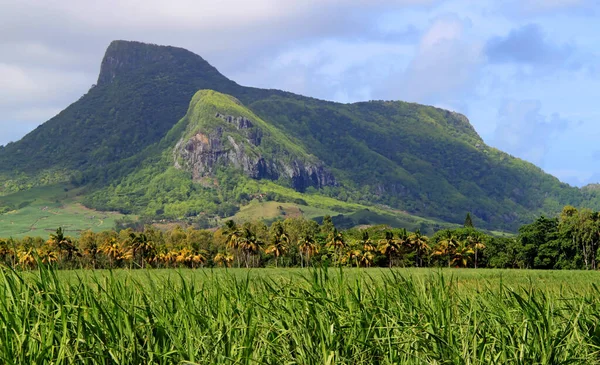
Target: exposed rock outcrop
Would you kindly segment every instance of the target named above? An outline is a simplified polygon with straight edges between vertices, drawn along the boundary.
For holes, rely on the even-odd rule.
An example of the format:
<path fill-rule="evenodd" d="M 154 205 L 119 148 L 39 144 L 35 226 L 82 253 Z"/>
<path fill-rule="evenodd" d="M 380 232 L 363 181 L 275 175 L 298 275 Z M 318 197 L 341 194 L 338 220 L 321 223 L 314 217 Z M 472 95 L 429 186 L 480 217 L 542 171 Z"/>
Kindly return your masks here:
<path fill-rule="evenodd" d="M 223 120 L 235 126 L 239 130 L 246 129 L 245 133 L 249 143 L 253 144 L 254 146 L 258 146 L 261 144 L 262 136 L 263 136 L 261 128 L 253 128 L 254 126 L 252 122 L 248 118 L 244 117 L 236 117 L 227 115 L 223 115 L 219 113 L 216 113 L 215 117 Z"/>
<path fill-rule="evenodd" d="M 231 166 L 242 171 L 248 176 L 255 179 L 262 179 L 277 180 L 282 177 L 290 179 L 292 187 L 298 191 L 304 191 L 311 186 L 317 188 L 336 185 L 336 181 L 333 175 L 318 161 L 310 161 L 291 155 L 286 152 L 275 154 L 269 158 L 265 157 L 257 147 L 261 145 L 264 133 L 247 118 L 224 115 L 217 113 L 215 117 L 220 118 L 240 131 L 237 140 L 222 127 L 218 127 L 208 134 L 199 131 L 187 140 L 181 139 L 174 148 L 174 163 L 177 168 L 181 168 L 191 171 L 194 180 L 200 180 L 204 177 L 212 176 L 219 166 Z M 245 141 L 239 140 L 239 135 L 245 136 Z"/>

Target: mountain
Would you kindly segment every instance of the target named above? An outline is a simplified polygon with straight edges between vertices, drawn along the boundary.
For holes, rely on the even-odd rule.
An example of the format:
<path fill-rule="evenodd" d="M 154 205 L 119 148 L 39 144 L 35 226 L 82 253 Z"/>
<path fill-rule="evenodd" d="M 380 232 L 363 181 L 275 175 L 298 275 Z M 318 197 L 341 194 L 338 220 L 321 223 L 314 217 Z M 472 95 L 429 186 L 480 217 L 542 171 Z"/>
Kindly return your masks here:
<path fill-rule="evenodd" d="M 476 224 L 489 228 L 512 230 L 540 214 L 555 214 L 565 205 L 600 207 L 597 189 L 581 190 L 564 184 L 535 166 L 486 145 L 464 115 L 432 107 L 397 101 L 375 101 L 344 104 L 325 101 L 281 91 L 244 87 L 228 79 L 200 57 L 184 49 L 125 41 L 115 41 L 110 44 L 103 59 L 97 84 L 76 102 L 17 142 L 9 144 L 0 150 L 0 195 L 65 180 L 85 187 L 85 204 L 91 207 L 172 219 L 209 214 L 228 215 L 254 198 L 270 192 L 270 198 L 281 201 L 335 200 L 339 211 L 348 211 L 351 204 L 401 211 L 460 224 L 469 211 Z"/>

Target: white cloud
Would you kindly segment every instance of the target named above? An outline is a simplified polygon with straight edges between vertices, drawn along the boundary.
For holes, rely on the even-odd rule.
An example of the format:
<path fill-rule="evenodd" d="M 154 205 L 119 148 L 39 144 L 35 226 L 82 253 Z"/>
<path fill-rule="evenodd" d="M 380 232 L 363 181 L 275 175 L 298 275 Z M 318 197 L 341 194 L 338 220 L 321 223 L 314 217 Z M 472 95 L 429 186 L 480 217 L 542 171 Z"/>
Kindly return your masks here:
<path fill-rule="evenodd" d="M 462 37 L 464 29 L 464 25 L 458 18 L 452 17 L 447 18 L 442 18 L 435 20 L 428 30 L 423 36 L 421 41 L 420 48 L 426 51 L 436 47 L 443 43 L 459 41 Z"/>
<path fill-rule="evenodd" d="M 573 186 L 582 186 L 594 180 L 594 173 L 589 170 L 583 170 L 571 169 L 568 168 L 564 169 L 550 169 L 546 171 L 548 173 L 558 178 L 562 181 L 568 183 Z"/>
<path fill-rule="evenodd" d="M 600 41 L 593 17 L 576 17 L 582 13 L 593 14 L 599 3 L 594 0 L 518 0 L 473 2 L 469 0 L 211 0 L 109 0 L 101 2 L 66 0 L 0 0 L 0 144 L 16 139 L 77 99 L 95 82 L 104 50 L 112 39 L 134 40 L 183 47 L 200 55 L 233 80 L 251 86 L 285 89 L 310 96 L 345 102 L 369 99 L 400 99 L 431 104 L 474 114 L 473 124 L 494 142 L 504 141 L 513 154 L 539 161 L 547 160 L 556 171 L 565 170 L 573 161 L 562 161 L 555 154 L 562 149 L 534 140 L 535 147 L 526 148 L 528 141 L 512 134 L 521 129 L 531 135 L 527 121 L 536 120 L 542 124 L 554 122 L 548 112 L 526 103 L 519 106 L 519 100 L 538 99 L 546 106 L 552 105 L 571 121 L 576 111 L 587 123 L 578 135 L 592 136 L 597 127 L 594 108 L 599 75 L 590 72 L 578 77 L 572 72 L 565 72 L 565 62 L 557 63 L 556 70 L 519 68 L 512 62 L 488 67 L 481 48 L 491 36 L 509 32 L 533 20 L 548 32 L 547 38 L 561 45 L 574 44 L 588 50 L 591 65 Z M 503 97 L 514 101 L 512 123 L 507 116 L 497 118 L 495 114 Z M 564 137 L 564 133 L 545 138 L 565 147 L 576 136 Z M 594 161 L 580 154 L 582 165 L 592 166 Z M 533 118 L 518 117 L 528 112 Z M 494 130 L 497 119 L 502 124 Z M 584 170 L 577 165 L 573 170 Z"/>
<path fill-rule="evenodd" d="M 502 104 L 498 112 L 499 117 L 496 126 L 493 142 L 494 145 L 507 152 L 531 162 L 539 166 L 544 166 L 544 160 L 555 138 L 569 127 L 571 123 L 563 118 L 557 113 L 548 116 L 541 114 L 541 103 L 537 100 L 505 100 Z"/>
<path fill-rule="evenodd" d="M 0 0 L 0 132 L 2 136 L 15 135 L 15 131 L 29 129 L 16 125 L 38 118 L 37 123 L 42 123 L 53 114 L 45 111 L 62 109 L 85 93 L 96 80 L 102 55 L 110 41 L 116 39 L 133 40 L 184 47 L 199 54 L 235 80 L 250 85 L 282 88 L 330 99 L 353 100 L 368 94 L 368 87 L 354 87 L 354 80 L 344 83 L 345 75 L 386 52 L 386 44 L 371 44 L 370 38 L 383 31 L 372 25 L 378 16 L 410 7 L 430 6 L 440 0 L 258 0 L 254 1 L 238 0 L 209 1 L 205 0 L 110 0 L 98 2 L 67 0 L 19 0 Z M 352 44 L 358 38 L 365 38 L 364 53 L 356 54 Z M 304 59 L 295 49 L 311 50 L 315 50 L 314 59 Z"/>
<path fill-rule="evenodd" d="M 377 91 L 377 95 L 388 95 L 395 99 L 400 99 L 436 105 L 452 105 L 456 107 L 462 105 L 467 93 L 471 93 L 477 80 L 478 73 L 483 62 L 482 53 L 482 45 L 476 41 L 471 40 L 466 34 L 471 22 L 453 15 L 446 15 L 434 19 L 428 29 L 424 32 L 411 60 L 407 67 L 397 67 L 391 74 L 388 81 Z"/>
<path fill-rule="evenodd" d="M 563 8 L 569 8 L 583 5 L 588 2 L 585 0 L 521 0 L 523 6 L 526 10 L 531 11 L 544 11 L 557 10 Z"/>
<path fill-rule="evenodd" d="M 39 105 L 49 101 L 61 100 L 66 95 L 72 96 L 74 92 L 81 95 L 92 85 L 89 83 L 90 75 L 79 72 L 71 72 L 51 69 L 31 68 L 24 68 L 13 65 L 0 63 L 0 79 L 3 83 L 0 89 L 0 106 L 18 106 L 18 105 L 35 103 Z"/>
<path fill-rule="evenodd" d="M 62 22 L 87 26 L 87 32 L 94 32 L 98 30 L 154 30 L 158 29 L 207 31 L 207 38 L 214 34 L 237 33 L 241 30 L 259 26 L 265 29 L 277 28 L 281 31 L 287 31 L 281 24 L 290 24 L 289 30 L 296 32 L 306 31 L 310 32 L 312 28 L 323 29 L 322 24 L 315 27 L 316 23 L 326 23 L 335 25 L 339 19 L 358 14 L 364 14 L 376 11 L 396 9 L 411 6 L 420 6 L 432 4 L 439 0 L 307 0 L 300 1 L 290 0 L 222 0 L 218 1 L 180 0 L 169 1 L 157 0 L 123 0 L 83 1 L 47 0 L 43 4 L 36 0 L 23 0 L 16 2 L 9 0 L 0 0 L 4 16 L 0 15 L 0 19 L 5 21 L 5 26 L 22 28 L 21 20 L 37 21 L 28 25 L 37 27 L 36 22 L 55 24 Z M 310 26 L 294 27 L 303 23 Z M 246 34 L 236 34 L 242 37 Z"/>
<path fill-rule="evenodd" d="M 406 45 L 375 41 L 352 41 L 324 40 L 320 42 L 285 50 L 273 59 L 266 58 L 250 70 L 232 74 L 233 78 L 246 84 L 269 88 L 276 87 L 302 94 L 343 102 L 366 100 L 371 98 L 371 85 L 378 80 L 383 80 L 387 75 L 386 65 L 397 64 L 409 58 L 413 48 Z"/>
<path fill-rule="evenodd" d="M 505 1 L 498 1 L 497 5 L 500 11 L 511 18 L 518 17 L 533 18 L 571 15 L 588 16 L 594 16 L 600 9 L 599 4 L 597 0 L 507 0 Z"/>

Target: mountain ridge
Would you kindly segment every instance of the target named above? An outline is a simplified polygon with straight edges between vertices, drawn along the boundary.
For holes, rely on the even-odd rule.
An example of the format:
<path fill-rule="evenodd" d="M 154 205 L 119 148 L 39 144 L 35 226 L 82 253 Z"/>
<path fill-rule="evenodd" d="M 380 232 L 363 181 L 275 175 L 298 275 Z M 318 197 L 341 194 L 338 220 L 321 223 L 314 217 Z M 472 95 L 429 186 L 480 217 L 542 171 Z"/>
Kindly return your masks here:
<path fill-rule="evenodd" d="M 234 98 L 266 127 L 271 126 L 294 142 L 282 144 L 301 151 L 297 157 L 309 162 L 309 155 L 322 162 L 322 168 L 331 172 L 335 184 L 302 184 L 307 194 L 319 194 L 347 202 L 369 205 L 382 204 L 419 215 L 459 223 L 467 212 L 473 213 L 476 223 L 493 228 L 513 229 L 538 214 L 559 212 L 564 204 L 595 207 L 599 205 L 596 190 L 580 190 L 567 185 L 533 165 L 487 146 L 464 115 L 434 107 L 398 101 L 374 101 L 345 104 L 326 101 L 278 90 L 246 87 L 231 81 L 201 57 L 181 48 L 115 40 L 109 46 L 102 62 L 97 85 L 77 101 L 19 141 L 0 149 L 0 176 L 5 182 L 0 188 L 0 194 L 34 185 L 67 180 L 89 187 L 90 194 L 98 198 L 98 191 L 107 192 L 106 186 L 118 187 L 143 165 L 160 161 L 185 133 L 178 124 L 190 109 L 190 102 L 199 90 L 211 90 Z M 236 158 L 228 158 L 232 165 L 221 165 L 215 175 L 234 192 L 247 182 L 243 178 L 237 186 L 231 178 L 245 176 L 242 172 L 252 170 L 235 165 Z M 223 191 L 219 203 L 239 206 L 247 201 L 238 195 Z M 93 207 L 106 207 L 110 197 L 86 200 Z M 188 183 L 177 179 L 189 191 L 195 191 L 193 175 Z M 268 167 L 264 161 L 260 173 L 248 176 L 259 180 Z M 128 203 L 122 201 L 123 207 L 112 205 L 111 209 L 129 210 Z M 275 154 L 274 161 L 283 160 L 284 149 Z M 268 174 L 276 184 L 282 174 Z M 215 114 L 212 122 L 229 123 Z M 223 112 L 224 119 L 243 117 Z M 244 147 L 256 156 L 257 146 Z M 164 207 L 155 206 L 149 211 L 162 212 Z M 295 186 L 282 180 L 283 186 Z M 158 189 L 155 194 L 168 194 Z"/>

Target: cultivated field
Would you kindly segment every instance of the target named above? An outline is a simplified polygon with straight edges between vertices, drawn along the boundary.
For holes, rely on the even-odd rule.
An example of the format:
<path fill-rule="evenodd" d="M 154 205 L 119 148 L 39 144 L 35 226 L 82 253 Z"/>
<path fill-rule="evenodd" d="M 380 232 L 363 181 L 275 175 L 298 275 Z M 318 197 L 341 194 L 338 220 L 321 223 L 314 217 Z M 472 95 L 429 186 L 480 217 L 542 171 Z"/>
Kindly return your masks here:
<path fill-rule="evenodd" d="M 595 284 L 600 278 L 600 273 L 576 271 L 524 271 L 436 269 L 351 269 L 339 270 L 263 269 L 73 271 L 54 272 L 44 269 L 32 272 L 14 272 L 2 268 L 0 279 L 0 364 L 57 363 L 109 363 L 130 364 L 153 363 L 248 364 L 589 364 L 599 362 L 600 328 L 600 292 Z"/>
<path fill-rule="evenodd" d="M 5 196 L 0 196 L 0 206 L 11 206 L 12 210 L 0 215 L 0 230 L 2 237 L 8 237 L 21 238 L 27 236 L 40 236 L 45 237 L 50 233 L 55 232 L 57 227 L 62 227 L 67 234 L 77 236 L 84 230 L 100 231 L 114 229 L 116 221 L 125 216 L 114 212 L 101 212 L 86 208 L 80 202 L 79 192 L 76 188 L 71 190 L 66 186 L 55 185 L 45 187 L 35 188 Z"/>

